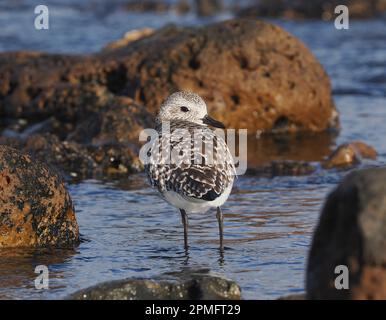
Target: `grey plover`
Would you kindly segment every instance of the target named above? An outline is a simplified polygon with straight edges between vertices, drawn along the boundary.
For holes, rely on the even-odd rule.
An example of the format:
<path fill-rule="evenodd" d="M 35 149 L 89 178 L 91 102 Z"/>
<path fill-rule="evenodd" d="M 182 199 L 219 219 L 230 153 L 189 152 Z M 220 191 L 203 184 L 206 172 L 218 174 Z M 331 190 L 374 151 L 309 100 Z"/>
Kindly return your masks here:
<path fill-rule="evenodd" d="M 222 123 L 210 117 L 207 113 L 207 107 L 203 99 L 198 95 L 191 92 L 182 91 L 171 94 L 162 104 L 156 120 L 156 128 L 158 136 L 151 145 L 147 153 L 149 160 L 145 167 L 151 185 L 158 190 L 161 197 L 180 211 L 184 228 L 184 239 L 185 249 L 188 250 L 188 214 L 198 212 L 205 213 L 211 208 L 216 208 L 219 228 L 220 250 L 223 251 L 223 216 L 221 207 L 229 197 L 234 182 L 235 172 L 233 158 L 224 139 L 209 127 L 225 128 Z M 169 152 L 164 151 L 169 147 Z"/>

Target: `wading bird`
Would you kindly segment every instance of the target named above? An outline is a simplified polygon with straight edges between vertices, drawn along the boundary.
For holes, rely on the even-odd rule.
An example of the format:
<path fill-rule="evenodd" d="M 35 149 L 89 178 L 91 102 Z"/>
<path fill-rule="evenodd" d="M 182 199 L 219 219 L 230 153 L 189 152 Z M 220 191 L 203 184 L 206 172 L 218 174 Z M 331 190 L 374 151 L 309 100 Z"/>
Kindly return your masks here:
<path fill-rule="evenodd" d="M 170 95 L 161 106 L 156 121 L 156 129 L 159 135 L 150 146 L 147 155 L 150 161 L 144 166 L 152 186 L 157 189 L 162 198 L 172 205 L 180 210 L 184 231 L 184 239 L 185 249 L 188 250 L 188 214 L 200 212 L 205 213 L 211 208 L 216 208 L 219 227 L 220 245 L 221 253 L 223 249 L 223 215 L 221 207 L 229 197 L 234 182 L 235 172 L 233 158 L 224 139 L 209 127 L 225 128 L 222 123 L 210 117 L 207 113 L 207 107 L 203 99 L 195 93 L 183 91 Z"/>

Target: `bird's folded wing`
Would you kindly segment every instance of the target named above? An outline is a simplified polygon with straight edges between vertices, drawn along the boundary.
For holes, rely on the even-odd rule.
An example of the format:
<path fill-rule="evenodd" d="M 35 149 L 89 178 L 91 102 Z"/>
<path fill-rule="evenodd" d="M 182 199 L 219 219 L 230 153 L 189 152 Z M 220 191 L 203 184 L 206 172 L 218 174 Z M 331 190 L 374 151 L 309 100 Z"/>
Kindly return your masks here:
<path fill-rule="evenodd" d="M 212 201 L 221 195 L 233 180 L 233 176 L 229 175 L 229 170 L 228 170 L 222 166 L 201 166 L 193 164 L 187 168 L 176 167 L 171 168 L 169 180 L 168 178 L 165 184 L 166 190 L 172 190 L 184 196 L 208 201 Z"/>
<path fill-rule="evenodd" d="M 160 139 L 152 146 L 151 151 L 150 164 L 146 165 L 145 169 L 149 177 L 152 186 L 157 188 L 161 193 L 167 191 L 175 191 L 183 196 L 210 201 L 214 200 L 221 195 L 224 191 L 233 181 L 235 173 L 233 158 L 228 149 L 224 140 L 214 134 L 212 130 L 208 129 L 202 130 L 201 128 L 195 135 L 192 141 L 193 135 L 186 139 L 179 134 L 174 130 L 172 135 L 168 134 L 160 136 Z M 177 159 L 172 155 L 181 156 L 181 161 L 166 161 Z M 166 147 L 170 148 L 170 153 L 163 153 Z M 202 140 L 202 146 L 198 145 Z"/>

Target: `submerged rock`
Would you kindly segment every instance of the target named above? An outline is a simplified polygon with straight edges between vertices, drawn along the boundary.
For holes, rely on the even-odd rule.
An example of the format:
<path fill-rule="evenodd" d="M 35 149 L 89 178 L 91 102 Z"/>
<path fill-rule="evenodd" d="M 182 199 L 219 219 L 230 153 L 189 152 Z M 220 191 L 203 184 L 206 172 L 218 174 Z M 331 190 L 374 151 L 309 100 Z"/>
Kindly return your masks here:
<path fill-rule="evenodd" d="M 311 172 L 313 167 L 318 163 L 322 161 L 331 154 L 331 145 L 334 145 L 337 137 L 336 132 L 331 132 L 327 131 L 322 133 L 315 133 L 305 132 L 294 134 L 270 134 L 258 136 L 248 136 L 247 141 L 247 158 L 248 170 L 253 171 L 259 171 L 267 169 L 267 172 L 272 172 L 275 167 L 278 169 L 282 167 L 283 169 L 293 167 L 294 169 L 299 168 L 299 174 L 302 172 Z M 292 176 L 291 172 L 295 173 L 298 170 L 284 170 Z M 273 171 L 278 172 L 280 176 L 280 170 Z M 285 164 L 283 167 L 281 164 Z"/>
<path fill-rule="evenodd" d="M 284 161 L 271 161 L 270 165 L 259 168 L 247 168 L 246 174 L 252 175 L 263 174 L 273 176 L 271 177 L 278 176 L 295 176 L 308 175 L 315 172 L 316 168 L 311 164 L 307 162 L 299 161 L 292 161 L 286 160 Z"/>
<path fill-rule="evenodd" d="M 134 279 L 118 280 L 104 283 L 85 289 L 79 291 L 67 297 L 67 299 L 84 300 L 166 300 L 216 300 L 241 299 L 241 291 L 238 285 L 234 282 L 218 276 L 205 272 L 184 272 L 180 274 L 176 273 L 163 275 L 156 279 Z"/>
<path fill-rule="evenodd" d="M 322 166 L 327 169 L 336 168 L 340 168 L 349 167 L 361 163 L 363 159 L 370 159 L 374 160 L 377 158 L 377 154 L 376 150 L 372 147 L 362 142 L 358 141 L 354 141 L 354 142 L 343 144 L 338 147 L 327 159 L 322 162 Z"/>
<path fill-rule="evenodd" d="M 79 231 L 72 202 L 64 184 L 55 172 L 40 162 L 11 148 L 0 145 L 0 247 L 34 246 L 55 246 L 64 247 L 76 245 L 79 241 Z"/>
<path fill-rule="evenodd" d="M 386 299 L 386 179 L 386 168 L 360 170 L 350 173 L 328 197 L 325 204 L 316 230 L 313 239 L 308 261 L 306 280 L 307 299 Z M 338 290 L 335 286 L 336 279 L 342 272 L 335 273 L 335 268 L 340 265 L 347 266 L 348 270 L 348 289 L 342 289 Z M 337 281 L 342 284 L 341 280 Z"/>

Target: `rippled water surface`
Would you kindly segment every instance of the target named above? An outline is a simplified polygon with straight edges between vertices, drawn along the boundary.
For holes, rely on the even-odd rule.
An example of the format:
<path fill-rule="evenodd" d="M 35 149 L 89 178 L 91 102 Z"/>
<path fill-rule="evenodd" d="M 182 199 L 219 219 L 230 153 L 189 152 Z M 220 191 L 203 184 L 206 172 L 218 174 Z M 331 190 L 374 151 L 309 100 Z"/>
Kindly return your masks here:
<path fill-rule="evenodd" d="M 374 146 L 380 155 L 377 161 L 364 165 L 382 165 L 386 159 L 386 21 L 370 21 L 352 22 L 350 31 L 336 31 L 332 23 L 307 21 L 299 22 L 276 22 L 306 42 L 325 67 L 332 79 L 335 102 L 341 114 L 342 131 L 338 137 L 297 143 L 275 151 L 276 158 L 312 161 L 319 168 L 309 176 L 292 177 L 242 176 L 236 182 L 232 195 L 224 207 L 225 219 L 225 254 L 223 259 L 219 256 L 217 224 L 214 211 L 203 215 L 197 214 L 190 216 L 190 250 L 187 256 L 183 249 L 183 231 L 178 212 L 163 202 L 147 185 L 143 174 L 135 175 L 123 183 L 106 183 L 88 181 L 68 186 L 76 206 L 79 225 L 84 241 L 76 250 L 1 250 L 0 255 L 0 298 L 61 298 L 79 289 L 104 281 L 129 277 L 149 277 L 186 268 L 209 268 L 234 280 L 241 286 L 243 298 L 276 298 L 282 295 L 303 292 L 305 264 L 312 233 L 325 197 L 346 172 L 321 170 L 317 163 L 337 144 L 354 140 L 361 140 Z M 190 15 L 181 17 L 174 14 L 154 15 L 150 14 L 136 15 L 106 9 L 100 12 L 79 6 L 71 9 L 54 0 L 52 30 L 42 36 L 34 31 L 22 32 L 29 22 L 29 1 L 18 1 L 19 7 L 11 5 L 11 1 L 5 1 L 0 16 L 0 50 L 38 49 L 38 50 L 82 53 L 98 50 L 109 41 L 119 37 L 129 29 L 148 26 L 158 27 L 171 21 L 183 24 L 207 23 Z M 34 267 L 40 264 L 50 265 L 50 289 L 41 291 L 34 289 Z M 251 146 L 250 162 L 267 152 L 263 148 L 271 145 L 256 141 Z"/>

